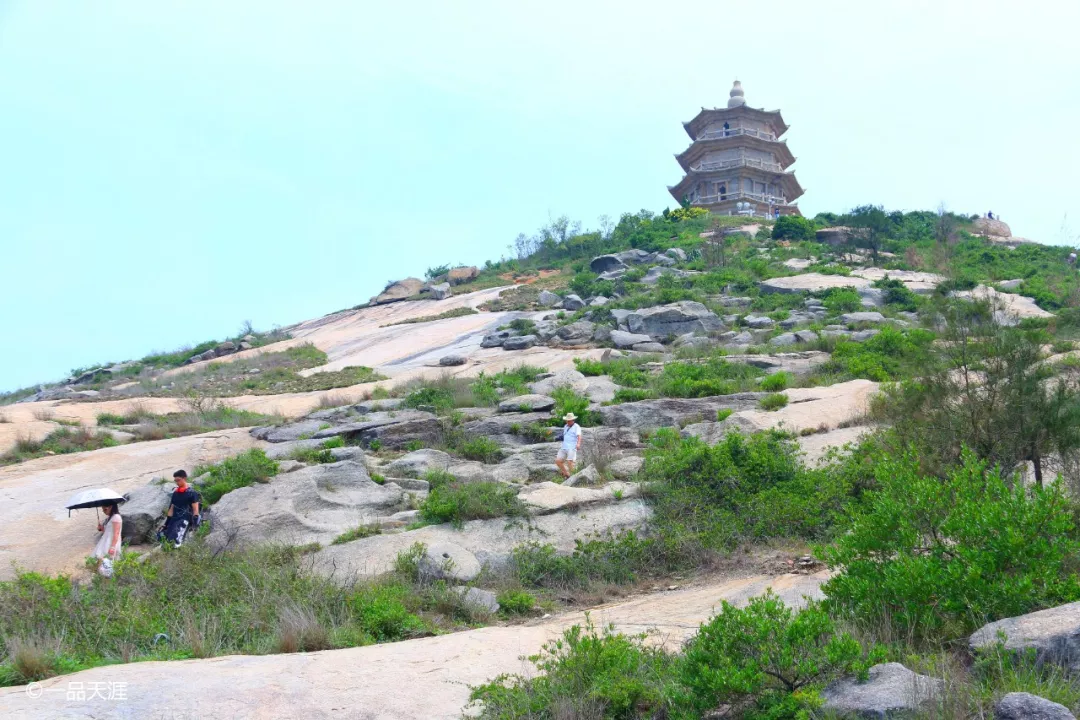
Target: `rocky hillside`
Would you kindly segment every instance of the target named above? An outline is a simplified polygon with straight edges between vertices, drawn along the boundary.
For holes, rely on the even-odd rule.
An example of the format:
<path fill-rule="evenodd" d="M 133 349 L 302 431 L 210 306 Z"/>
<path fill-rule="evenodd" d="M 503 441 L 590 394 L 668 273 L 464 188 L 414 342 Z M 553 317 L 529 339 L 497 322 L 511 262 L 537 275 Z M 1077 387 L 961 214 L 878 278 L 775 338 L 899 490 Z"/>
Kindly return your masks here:
<path fill-rule="evenodd" d="M 522 257 L 477 268 L 439 268 L 389 285 L 365 305 L 286 328 L 74 373 L 62 384 L 9 395 L 3 408 L 0 549 L 6 580 L 0 586 L 0 631 L 7 653 L 0 675 L 9 686 L 116 661 L 335 650 L 312 655 L 108 667 L 137 687 L 164 673 L 177 680 L 219 662 L 216 707 L 248 707 L 245 678 L 259 667 L 314 678 L 367 658 L 430 663 L 436 683 L 472 683 L 483 715 L 597 717 L 707 716 L 723 707 L 741 717 L 803 717 L 813 707 L 856 718 L 903 711 L 957 718 L 1030 711 L 1044 695 L 1075 709 L 1080 696 L 1071 655 L 1005 660 L 1077 629 L 1072 620 L 1014 620 L 1005 649 L 968 637 L 982 625 L 1080 600 L 1080 539 L 1074 521 L 1080 399 L 1076 390 L 1077 276 L 1067 249 L 1001 241 L 1002 228 L 929 213 L 783 219 L 775 227 L 679 210 L 662 216 L 628 215 L 610 232 L 559 237 L 548 228 L 522 243 Z M 562 682 L 583 651 L 575 614 L 540 623 L 535 619 L 634 591 L 647 598 L 610 611 L 624 632 L 664 625 L 685 584 L 699 585 L 678 636 L 706 623 L 692 644 L 658 653 L 630 638 L 586 630 L 586 639 L 619 661 Z M 59 510 L 72 492 L 103 484 L 130 495 L 123 508 L 128 557 L 112 580 L 80 568 L 97 535 L 90 519 Z M 168 503 L 166 477 L 186 466 L 207 507 L 205 528 L 182 549 L 162 551 L 152 539 Z M 437 701 L 377 702 L 362 681 L 335 687 L 325 709 L 347 701 L 373 702 L 372 717 L 454 717 L 469 700 L 460 686 Z M 533 651 L 565 630 L 567 641 L 540 665 L 550 683 L 523 676 L 484 686 L 506 663 L 484 661 L 462 674 L 447 660 L 459 647 L 492 658 Z M 585 439 L 574 473 L 564 480 L 555 464 L 567 411 L 580 417 Z M 783 634 L 791 652 L 813 657 L 814 668 L 757 670 L 769 634 Z M 86 711 L 47 696 L 13 703 L 23 714 L 48 705 L 52 716 Z M 113 699 L 99 714 L 159 712 L 159 701 Z M 611 673 L 639 678 L 629 704 L 607 684 Z M 115 618 L 107 635 L 92 628 L 102 613 Z M 400 676 L 413 684 L 429 676 L 410 670 Z M 71 576 L 61 582 L 23 571 Z M 155 602 L 168 587 L 170 608 Z"/>

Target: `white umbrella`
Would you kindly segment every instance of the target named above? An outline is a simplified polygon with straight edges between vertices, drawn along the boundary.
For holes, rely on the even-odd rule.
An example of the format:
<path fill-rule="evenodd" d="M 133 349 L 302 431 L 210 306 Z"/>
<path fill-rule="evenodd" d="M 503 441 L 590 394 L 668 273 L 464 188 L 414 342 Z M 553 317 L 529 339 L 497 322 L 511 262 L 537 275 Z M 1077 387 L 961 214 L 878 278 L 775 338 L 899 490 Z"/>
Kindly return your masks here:
<path fill-rule="evenodd" d="M 69 512 L 74 509 L 96 508 L 117 503 L 122 503 L 126 501 L 124 496 L 109 488 L 103 488 L 83 491 L 73 496 L 68 502 L 66 506 Z"/>

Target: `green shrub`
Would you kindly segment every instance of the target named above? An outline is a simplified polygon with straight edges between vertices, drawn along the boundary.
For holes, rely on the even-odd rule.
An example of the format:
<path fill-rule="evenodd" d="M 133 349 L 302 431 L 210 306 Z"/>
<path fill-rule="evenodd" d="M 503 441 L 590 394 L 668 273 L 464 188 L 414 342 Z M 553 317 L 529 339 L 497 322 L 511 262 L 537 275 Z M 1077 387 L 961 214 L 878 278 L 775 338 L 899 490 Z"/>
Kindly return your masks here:
<path fill-rule="evenodd" d="M 653 436 L 640 474 L 654 512 L 653 527 L 674 563 L 695 564 L 704 552 L 728 548 L 745 539 L 776 537 L 801 537 L 810 539 L 830 536 L 847 511 L 856 478 L 835 468 L 810 470 L 800 463 L 798 446 L 784 434 L 773 431 L 746 436 L 734 431 L 713 447 L 696 438 L 682 438 L 673 429 L 662 429 Z"/>
<path fill-rule="evenodd" d="M 298 448 L 291 453 L 289 457 L 290 459 L 309 464 L 325 464 L 337 462 L 330 449 L 318 448 Z"/>
<path fill-rule="evenodd" d="M 795 241 L 814 241 L 816 237 L 816 230 L 813 222 L 803 217 L 794 215 L 785 215 L 776 219 L 772 231 L 772 238 L 778 240 L 784 239 Z"/>
<path fill-rule="evenodd" d="M 861 297 L 855 289 L 845 287 L 831 289 L 825 292 L 822 297 L 822 303 L 827 309 L 831 315 L 858 311 L 862 309 Z"/>
<path fill-rule="evenodd" d="M 899 379 L 910 376 L 927 365 L 930 348 L 935 336 L 929 331 L 917 328 L 905 332 L 890 326 L 884 326 L 878 334 L 864 342 L 839 341 L 835 345 L 831 359 L 819 367 L 819 372 L 837 374 L 845 378 L 864 378 L 880 382 Z"/>
<path fill-rule="evenodd" d="M 722 422 L 728 418 L 733 414 L 734 410 L 730 408 L 722 408 L 717 410 L 716 422 Z"/>
<path fill-rule="evenodd" d="M 720 613 L 703 625 L 686 647 L 677 669 L 682 690 L 679 704 L 700 718 L 719 706 L 756 706 L 746 717 L 763 718 L 789 718 L 805 717 L 820 705 L 816 690 L 832 679 L 857 671 L 864 676 L 871 663 L 856 640 L 850 634 L 838 632 L 833 621 L 821 606 L 811 600 L 801 611 L 793 611 L 769 590 L 764 596 L 752 598 L 744 610 L 723 601 Z"/>
<path fill-rule="evenodd" d="M 364 589 L 353 598 L 353 609 L 363 630 L 378 642 L 399 640 L 428 634 L 430 630 L 426 623 L 410 611 L 406 605 L 410 590 L 403 585 L 392 583 Z"/>
<path fill-rule="evenodd" d="M 0 465 L 19 462 L 47 455 L 68 454 L 115 446 L 121 444 L 106 432 L 99 432 L 83 427 L 70 427 L 65 425 L 54 430 L 41 440 L 35 440 L 23 437 L 17 438 L 15 447 L 0 456 Z"/>
<path fill-rule="evenodd" d="M 778 410 L 784 407 L 788 404 L 789 400 L 788 396 L 783 393 L 772 393 L 762 398 L 760 402 L 760 406 L 763 410 L 770 411 Z"/>
<path fill-rule="evenodd" d="M 599 413 L 589 410 L 590 400 L 576 392 L 569 385 L 556 388 L 550 395 L 555 400 L 556 404 L 552 412 L 552 425 L 556 426 L 564 424 L 562 419 L 568 412 L 576 415 L 579 423 L 585 426 L 599 425 L 602 421 Z"/>
<path fill-rule="evenodd" d="M 327 449 L 339 448 L 345 446 L 345 439 L 341 436 L 335 436 L 324 441 L 321 445 L 322 448 Z"/>
<path fill-rule="evenodd" d="M 884 299 L 885 303 L 903 311 L 913 312 L 918 309 L 918 297 L 901 281 L 890 278 L 886 275 L 883 279 L 875 282 L 873 286 L 884 290 Z"/>
<path fill-rule="evenodd" d="M 501 611 L 508 615 L 529 615 L 535 610 L 537 602 L 536 597 L 527 591 L 523 590 L 506 590 L 498 594 L 497 599 Z"/>
<path fill-rule="evenodd" d="M 587 718 L 620 720 L 636 718 L 663 717 L 664 699 L 672 674 L 670 658 L 663 651 L 646 645 L 643 636 L 628 637 L 606 629 L 599 635 L 590 620 L 584 628 L 575 625 L 565 631 L 560 639 L 546 643 L 538 655 L 529 658 L 538 671 L 528 676 L 504 674 L 481 686 L 472 688 L 471 699 L 482 703 L 480 718 L 487 720 L 517 720 L 521 718 Z"/>
<path fill-rule="evenodd" d="M 656 543 L 650 539 L 640 538 L 628 530 L 621 535 L 575 541 L 575 550 L 569 555 L 559 554 L 552 545 L 532 542 L 518 546 L 512 551 L 512 562 L 516 577 L 525 587 L 564 589 L 569 588 L 585 588 L 596 582 L 622 584 L 634 582 L 643 572 L 659 568 L 653 564 L 658 557 Z"/>
<path fill-rule="evenodd" d="M 792 385 L 794 381 L 794 377 L 790 372 L 784 371 L 765 376 L 758 385 L 759 389 L 766 392 L 778 392 L 786 389 Z"/>
<path fill-rule="evenodd" d="M 1042 490 L 1004 481 L 999 472 L 965 452 L 961 465 L 942 478 L 921 475 L 916 457 L 878 457 L 873 473 L 878 488 L 867 495 L 865 509 L 855 515 L 850 530 L 822 552 L 829 565 L 839 572 L 823 586 L 831 604 L 859 619 L 893 625 L 904 635 L 957 637 L 988 621 L 1021 614 L 1080 598 L 1080 584 L 1074 570 L 1078 549 L 1069 503 L 1057 485 Z"/>
<path fill-rule="evenodd" d="M 227 493 L 239 488 L 265 482 L 278 473 L 278 463 L 267 457 L 263 450 L 256 448 L 212 466 L 197 466 L 193 473 L 195 477 L 209 473 L 209 478 L 201 482 L 197 488 L 205 506 L 212 505 Z"/>
<path fill-rule="evenodd" d="M 511 321 L 507 326 L 511 329 L 517 331 L 524 335 L 534 334 L 536 331 L 536 325 L 532 320 L 524 318 L 518 318 Z"/>
<path fill-rule="evenodd" d="M 455 405 L 453 394 L 449 388 L 436 386 L 426 386 L 410 392 L 405 398 L 402 404 L 404 407 L 416 409 L 429 409 L 438 412 L 444 412 L 453 409 Z"/>
<path fill-rule="evenodd" d="M 715 357 L 704 363 L 685 363 L 681 362 L 667 363 L 654 383 L 659 394 L 666 397 L 694 398 L 733 394 L 749 389 L 751 380 L 762 375 L 764 371 L 744 363 L 734 363 Z"/>
<path fill-rule="evenodd" d="M 458 527 L 466 520 L 491 518 L 508 516 L 515 517 L 524 517 L 528 515 L 527 509 L 517 497 L 516 489 L 503 484 L 494 482 L 481 482 L 462 484 L 455 481 L 432 484 L 428 495 L 419 506 L 421 517 L 427 523 L 451 523 Z"/>
<path fill-rule="evenodd" d="M 460 452 L 466 459 L 478 461 L 486 463 L 497 463 L 502 457 L 502 452 L 498 443 L 490 438 L 485 436 L 479 436 L 467 441 L 460 446 Z"/>
<path fill-rule="evenodd" d="M 640 401 L 654 398 L 655 394 L 648 390 L 639 388 L 629 388 L 621 387 L 616 390 L 612 402 L 615 404 Z"/>

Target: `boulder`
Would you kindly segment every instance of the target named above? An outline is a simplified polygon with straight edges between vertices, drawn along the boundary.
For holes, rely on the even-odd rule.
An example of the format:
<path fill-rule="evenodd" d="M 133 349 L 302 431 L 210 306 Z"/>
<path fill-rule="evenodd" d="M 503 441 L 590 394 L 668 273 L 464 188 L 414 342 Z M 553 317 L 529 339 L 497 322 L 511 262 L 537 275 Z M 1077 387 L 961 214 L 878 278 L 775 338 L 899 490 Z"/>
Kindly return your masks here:
<path fill-rule="evenodd" d="M 773 338 L 768 342 L 775 346 L 787 346 L 796 344 L 798 340 L 795 333 L 784 333 Z"/>
<path fill-rule="evenodd" d="M 600 403 L 609 402 L 613 400 L 618 387 L 609 376 L 597 376 L 588 378 L 588 384 L 585 393 L 589 400 L 596 403 Z"/>
<path fill-rule="evenodd" d="M 832 684 L 821 693 L 824 711 L 843 717 L 870 718 L 893 718 L 905 715 L 914 715 L 941 696 L 944 691 L 944 684 L 942 680 L 916 674 L 899 663 L 886 663 L 873 666 L 869 671 L 869 678 L 865 683 L 853 678 L 846 678 Z"/>
<path fill-rule="evenodd" d="M 467 437 L 485 436 L 493 438 L 502 445 L 526 445 L 536 441 L 527 436 L 525 431 L 531 426 L 537 423 L 546 424 L 550 419 L 550 413 L 537 412 L 524 414 L 502 414 L 465 422 L 462 427 Z"/>
<path fill-rule="evenodd" d="M 649 341 L 651 342 L 644 342 L 635 344 L 631 349 L 637 352 L 650 353 L 662 353 L 666 351 L 662 343 Z"/>
<path fill-rule="evenodd" d="M 863 342 L 871 338 L 880 333 L 880 330 L 871 328 L 869 329 L 853 332 L 850 337 L 852 341 Z"/>
<path fill-rule="evenodd" d="M 241 545 L 273 543 L 299 545 L 315 542 L 327 544 L 344 532 L 396 511 L 403 510 L 404 492 L 399 486 L 390 483 L 380 485 L 372 481 L 364 465 L 353 461 L 314 465 L 283 475 L 277 475 L 268 482 L 238 489 L 226 494 L 214 505 L 212 528 L 209 539 L 217 548 L 234 543 Z"/>
<path fill-rule="evenodd" d="M 1077 720 L 1072 712 L 1063 705 L 1026 692 L 1012 692 L 1005 695 L 996 705 L 994 716 L 995 720 Z"/>
<path fill-rule="evenodd" d="M 596 296 L 588 302 L 589 307 L 602 307 L 608 304 L 610 301 L 607 297 L 603 296 Z"/>
<path fill-rule="evenodd" d="M 157 528 L 170 504 L 172 485 L 164 485 L 152 483 L 125 494 L 127 501 L 121 505 L 122 523 L 122 541 L 133 544 L 149 543 L 154 541 Z"/>
<path fill-rule="evenodd" d="M 637 310 L 626 316 L 627 328 L 632 333 L 650 335 L 654 340 L 689 333 L 699 333 L 703 334 L 724 330 L 721 319 L 700 303 L 693 301 L 682 302 Z"/>
<path fill-rule="evenodd" d="M 860 304 L 865 308 L 878 308 L 886 306 L 885 291 L 879 288 L 868 287 L 857 290 L 860 297 Z"/>
<path fill-rule="evenodd" d="M 648 262 L 652 255 L 644 250 L 638 249 L 631 249 L 615 254 L 615 257 L 625 264 L 638 264 Z"/>
<path fill-rule="evenodd" d="M 580 486 L 591 486 L 599 484 L 601 480 L 599 472 L 593 465 L 589 465 L 564 480 L 562 486 L 568 488 L 572 488 Z M 543 483 L 540 485 L 546 485 L 550 483 Z"/>
<path fill-rule="evenodd" d="M 468 359 L 460 355 L 452 354 L 444 356 L 439 359 L 439 365 L 441 366 L 448 367 L 466 365 Z"/>
<path fill-rule="evenodd" d="M 857 289 L 870 287 L 871 281 L 865 278 L 837 275 L 828 275 L 817 273 L 808 273 L 800 275 L 764 280 L 759 285 L 762 292 L 789 293 L 796 293 L 817 291 L 840 287 L 849 287 Z"/>
<path fill-rule="evenodd" d="M 537 301 L 539 305 L 546 307 L 555 307 L 562 303 L 562 298 L 558 295 L 547 290 L 540 291 Z"/>
<path fill-rule="evenodd" d="M 546 396 L 551 394 L 556 389 L 562 387 L 569 387 L 579 394 L 586 393 L 590 382 L 583 374 L 576 370 L 563 370 L 529 384 L 530 391 L 534 394 Z"/>
<path fill-rule="evenodd" d="M 475 608 L 488 613 L 497 613 L 500 608 L 496 593 L 478 588 L 474 587 L 459 586 L 452 589 L 454 592 L 461 596 L 464 603 Z"/>
<path fill-rule="evenodd" d="M 361 415 L 378 412 L 382 412 L 396 410 L 403 404 L 404 399 L 400 398 L 389 398 L 385 399 L 374 399 L 361 402 L 351 406 L 352 410 Z M 314 418 L 316 414 L 312 414 L 308 418 Z"/>
<path fill-rule="evenodd" d="M 480 574 L 481 566 L 475 555 L 464 548 L 451 542 L 443 542 L 426 546 L 424 554 L 419 560 L 419 570 L 422 577 L 435 580 L 447 580 L 459 582 L 471 582 Z"/>
<path fill-rule="evenodd" d="M 508 330 L 502 330 L 491 333 L 483 337 L 480 344 L 480 348 L 487 348 L 502 347 L 506 341 L 512 337 L 518 336 L 519 332 Z"/>
<path fill-rule="evenodd" d="M 369 447 L 376 440 L 383 447 L 390 449 L 401 447 L 411 442 L 432 443 L 442 436 L 442 425 L 433 413 L 418 411 L 401 411 L 372 413 L 358 421 L 318 431 L 312 436 L 317 439 L 340 436 L 353 443 Z"/>
<path fill-rule="evenodd" d="M 818 334 L 811 330 L 803 330 L 794 333 L 795 338 L 798 343 L 808 343 L 815 342 L 818 338 Z"/>
<path fill-rule="evenodd" d="M 773 327 L 774 322 L 770 317 L 755 315 L 748 315 L 743 318 L 743 324 L 752 329 L 767 329 Z"/>
<path fill-rule="evenodd" d="M 601 255 L 593 259 L 590 263 L 590 270 L 595 273 L 600 274 L 614 270 L 623 270 L 627 269 L 626 264 L 615 255 Z"/>
<path fill-rule="evenodd" d="M 410 277 L 403 280 L 389 283 L 380 294 L 371 300 L 371 304 L 378 305 L 401 301 L 419 294 L 424 285 L 419 279 Z"/>
<path fill-rule="evenodd" d="M 830 245 L 836 247 L 847 245 L 853 242 L 864 234 L 866 230 L 842 226 L 836 226 L 819 229 L 815 232 L 817 242 Z"/>
<path fill-rule="evenodd" d="M 1018 290 L 1025 280 L 1022 279 L 1013 279 L 1011 280 L 1003 281 L 996 284 L 999 290 L 1012 291 Z"/>
<path fill-rule="evenodd" d="M 754 337 L 748 331 L 743 331 L 728 339 L 728 344 L 737 345 L 747 345 L 754 342 Z"/>
<path fill-rule="evenodd" d="M 853 312 L 840 315 L 840 322 L 846 325 L 858 323 L 880 323 L 885 322 L 885 317 L 879 312 Z"/>
<path fill-rule="evenodd" d="M 593 334 L 592 340 L 596 343 L 605 343 L 610 341 L 612 329 L 609 325 L 598 324 Z"/>
<path fill-rule="evenodd" d="M 624 480 L 628 480 L 634 477 L 639 471 L 644 463 L 644 458 L 632 455 L 628 455 L 617 459 L 608 464 L 607 470 L 608 474 L 617 479 Z"/>
<path fill-rule="evenodd" d="M 605 406 L 599 409 L 604 425 L 610 427 L 626 427 L 636 430 L 666 427 L 680 427 L 689 423 L 715 420 L 719 409 L 731 409 L 735 411 L 756 409 L 761 398 L 766 393 L 739 393 L 731 395 L 700 398 L 664 398 Z"/>
<path fill-rule="evenodd" d="M 554 399 L 546 395 L 532 394 L 528 394 L 510 398 L 499 403 L 498 410 L 502 413 L 520 412 L 527 413 L 545 412 L 553 409 L 556 403 Z"/>
<path fill-rule="evenodd" d="M 680 248 L 671 248 L 664 252 L 669 257 L 681 262 L 685 262 L 687 258 L 685 251 Z"/>
<path fill-rule="evenodd" d="M 595 324 L 587 320 L 580 320 L 559 328 L 556 334 L 560 344 L 564 345 L 575 346 L 584 345 L 591 342 L 596 328 Z"/>
<path fill-rule="evenodd" d="M 466 283 L 476 278 L 479 274 L 478 268 L 474 266 L 463 266 L 452 268 L 447 275 L 447 279 L 451 285 L 456 285 Z"/>
<path fill-rule="evenodd" d="M 656 285 L 659 281 L 660 277 L 667 275 L 671 276 L 677 279 L 683 279 L 689 276 L 689 273 L 675 268 L 656 266 L 649 269 L 640 282 L 647 285 Z"/>
<path fill-rule="evenodd" d="M 295 452 L 299 450 L 316 449 L 320 449 L 325 441 L 324 439 L 312 439 L 305 439 L 278 443 L 266 448 L 265 453 L 269 459 L 282 460 L 287 458 Z"/>
<path fill-rule="evenodd" d="M 1001 220 L 979 217 L 973 223 L 973 228 L 976 234 L 989 237 L 1002 238 L 1011 238 L 1011 230 L 1010 226 Z"/>
<path fill-rule="evenodd" d="M 354 446 L 345 446 L 343 447 L 330 448 L 330 453 L 335 461 L 351 460 L 364 463 L 365 455 L 362 448 Z"/>
<path fill-rule="evenodd" d="M 524 335 L 525 336 L 512 337 L 505 340 L 502 345 L 503 349 L 508 351 L 523 350 L 530 348 L 536 345 L 538 341 L 538 337 L 534 334 Z"/>
<path fill-rule="evenodd" d="M 629 348 L 634 345 L 646 342 L 652 342 L 651 335 L 626 332 L 621 330 L 616 330 L 611 332 L 611 342 L 618 348 Z"/>
<path fill-rule="evenodd" d="M 572 311 L 576 311 L 586 307 L 584 302 L 577 294 L 567 294 L 563 300 L 562 306 L 565 310 Z"/>
<path fill-rule="evenodd" d="M 430 289 L 431 295 L 434 300 L 443 300 L 452 296 L 452 292 L 450 284 L 445 282 L 436 285 L 432 285 Z"/>
<path fill-rule="evenodd" d="M 383 467 L 381 472 L 389 476 L 408 478 L 419 478 L 428 472 L 434 470 L 445 470 L 457 461 L 444 451 L 433 449 L 420 449 L 406 454 Z"/>
<path fill-rule="evenodd" d="M 1006 638 L 1004 646 L 1007 651 L 1022 652 L 1033 649 L 1038 661 L 1059 665 L 1073 672 L 1080 672 L 1080 602 L 1074 602 L 1053 608 L 990 623 L 982 627 L 969 637 L 969 646 L 974 651 L 984 650 L 993 647 L 998 641 L 998 634 L 1003 632 Z"/>

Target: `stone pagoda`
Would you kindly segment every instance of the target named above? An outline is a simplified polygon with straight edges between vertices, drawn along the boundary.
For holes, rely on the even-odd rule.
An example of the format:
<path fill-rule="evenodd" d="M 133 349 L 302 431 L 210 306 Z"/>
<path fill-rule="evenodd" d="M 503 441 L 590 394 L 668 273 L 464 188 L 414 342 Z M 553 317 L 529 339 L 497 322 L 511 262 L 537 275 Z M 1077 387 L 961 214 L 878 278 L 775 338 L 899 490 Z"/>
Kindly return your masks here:
<path fill-rule="evenodd" d="M 702 109 L 698 115 L 683 126 L 693 142 L 690 147 L 676 157 L 686 174 L 678 184 L 668 189 L 679 204 L 705 208 L 716 214 L 772 217 L 782 214 L 801 214 L 793 202 L 804 193 L 793 172 L 786 170 L 796 161 L 785 141 L 779 139 L 788 129 L 779 110 L 767 111 L 746 106 L 741 82 L 735 80 L 726 108 Z"/>

